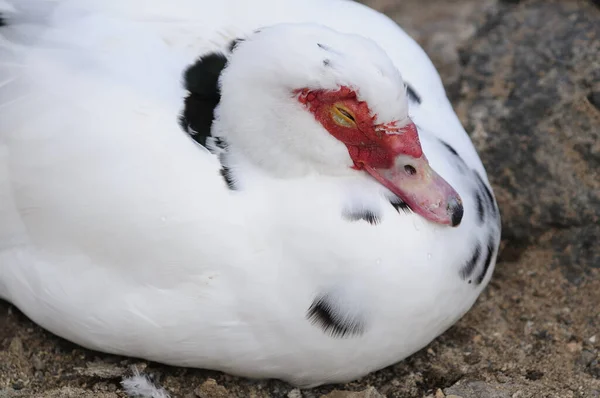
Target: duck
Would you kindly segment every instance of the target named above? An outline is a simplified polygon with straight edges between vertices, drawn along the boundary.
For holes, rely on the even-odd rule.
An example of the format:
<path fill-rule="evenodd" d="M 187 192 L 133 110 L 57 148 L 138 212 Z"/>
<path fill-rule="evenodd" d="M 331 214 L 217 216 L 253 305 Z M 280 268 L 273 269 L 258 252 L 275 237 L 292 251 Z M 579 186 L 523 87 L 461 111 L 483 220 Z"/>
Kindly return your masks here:
<path fill-rule="evenodd" d="M 398 362 L 425 347 L 468 312 L 493 276 L 501 236 L 500 212 L 481 159 L 451 105 L 437 70 L 421 47 L 390 18 L 362 4 L 345 0 L 225 0 L 218 2 L 203 0 L 2 0 L 0 10 L 0 298 L 13 304 L 35 323 L 54 334 L 89 349 L 177 366 L 211 369 L 253 379 L 278 379 L 303 388 L 351 381 Z"/>

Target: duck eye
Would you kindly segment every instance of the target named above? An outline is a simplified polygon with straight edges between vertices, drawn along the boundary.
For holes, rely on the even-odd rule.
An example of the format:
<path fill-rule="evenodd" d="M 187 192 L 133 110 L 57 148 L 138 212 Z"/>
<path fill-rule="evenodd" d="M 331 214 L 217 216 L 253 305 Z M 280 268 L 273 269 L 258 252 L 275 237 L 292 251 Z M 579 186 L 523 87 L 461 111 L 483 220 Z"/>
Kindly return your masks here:
<path fill-rule="evenodd" d="M 337 110 L 344 116 L 348 119 L 349 119 L 354 122 L 355 122 L 355 120 L 353 116 L 350 112 L 343 108 L 339 108 L 338 106 Z"/>
<path fill-rule="evenodd" d="M 340 126 L 344 127 L 351 128 L 356 126 L 356 122 L 354 117 L 351 112 L 344 107 L 338 105 L 334 105 L 331 109 L 331 115 L 334 122 Z"/>

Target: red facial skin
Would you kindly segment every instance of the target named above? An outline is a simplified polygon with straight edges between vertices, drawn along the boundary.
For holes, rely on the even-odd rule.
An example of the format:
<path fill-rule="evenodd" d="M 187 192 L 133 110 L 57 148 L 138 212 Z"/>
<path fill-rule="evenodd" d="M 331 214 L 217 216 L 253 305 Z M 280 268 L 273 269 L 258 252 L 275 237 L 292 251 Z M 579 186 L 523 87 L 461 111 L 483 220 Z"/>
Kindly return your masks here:
<path fill-rule="evenodd" d="M 347 87 L 343 87 L 337 91 L 311 91 L 304 89 L 299 92 L 298 100 L 307 107 L 319 122 L 336 138 L 345 144 L 354 163 L 354 168 L 361 169 L 366 164 L 374 168 L 389 168 L 393 166 L 395 155 L 404 154 L 417 158 L 422 157 L 422 151 L 418 136 L 416 127 L 411 123 L 401 128 L 396 127 L 397 121 L 385 124 L 375 124 L 375 116 L 373 116 L 366 102 L 357 100 L 356 93 Z M 356 123 L 356 128 L 343 127 L 335 123 L 330 116 L 330 107 L 334 104 L 342 104 L 353 113 Z"/>
<path fill-rule="evenodd" d="M 402 127 L 397 127 L 398 121 L 394 121 L 384 124 L 375 124 L 376 115 L 372 114 L 366 102 L 359 101 L 354 90 L 344 86 L 336 91 L 314 90 L 304 89 L 296 91 L 298 101 L 306 107 L 329 133 L 345 145 L 354 164 L 352 167 L 357 170 L 364 170 L 402 199 L 417 213 L 433 222 L 455 226 L 459 224 L 462 217 L 462 202 L 452 187 L 431 169 L 422 151 L 416 126 L 411 122 Z M 341 105 L 355 120 L 348 127 L 336 122 L 332 116 L 332 110 Z M 415 160 L 407 163 L 406 158 Z M 407 172 L 405 166 L 410 167 Z"/>

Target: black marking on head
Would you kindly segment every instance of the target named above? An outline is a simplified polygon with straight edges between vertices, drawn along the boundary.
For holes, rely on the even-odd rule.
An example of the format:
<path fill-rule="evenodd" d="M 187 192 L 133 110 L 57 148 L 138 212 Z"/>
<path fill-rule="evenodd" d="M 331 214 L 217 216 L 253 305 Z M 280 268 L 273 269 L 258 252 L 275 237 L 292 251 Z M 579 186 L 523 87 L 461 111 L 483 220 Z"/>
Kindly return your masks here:
<path fill-rule="evenodd" d="M 480 225 L 484 223 L 485 217 L 485 209 L 482 196 L 481 195 L 479 191 L 475 191 L 475 199 L 477 207 L 477 212 L 479 216 L 478 220 L 478 224 Z"/>
<path fill-rule="evenodd" d="M 402 212 L 407 213 L 407 214 L 412 212 L 412 210 L 409 205 L 397 197 L 395 200 L 390 200 L 390 204 L 398 211 L 398 213 Z"/>
<path fill-rule="evenodd" d="M 367 209 L 362 209 L 357 211 L 347 211 L 343 213 L 344 218 L 350 221 L 356 221 L 363 220 L 367 222 L 372 225 L 378 225 L 381 221 L 380 217 L 372 211 Z"/>
<path fill-rule="evenodd" d="M 471 276 L 479 261 L 481 254 L 481 246 L 478 242 L 470 258 L 460 270 L 460 275 L 463 280 Z M 468 282 L 471 283 L 471 281 Z"/>
<path fill-rule="evenodd" d="M 492 259 L 494 251 L 495 251 L 495 240 L 493 236 L 490 236 L 489 241 L 487 247 L 487 252 L 483 268 L 476 280 L 476 282 L 478 285 L 482 283 L 484 279 L 491 264 Z"/>
<path fill-rule="evenodd" d="M 330 67 L 331 65 L 331 61 L 328 59 L 324 59 L 323 61 L 323 65 L 326 67 Z"/>
<path fill-rule="evenodd" d="M 339 309 L 334 305 L 331 299 L 327 294 L 316 298 L 308 309 L 306 317 L 312 324 L 318 326 L 327 334 L 334 338 L 340 338 L 360 336 L 365 333 L 365 324 L 363 320 L 354 316 L 345 315 L 340 313 Z"/>
<path fill-rule="evenodd" d="M 232 172 L 230 168 L 226 166 L 222 165 L 222 168 L 220 169 L 220 173 L 227 185 L 230 190 L 236 190 L 235 184 L 233 178 Z"/>
<path fill-rule="evenodd" d="M 413 103 L 421 104 L 422 101 L 421 98 L 417 93 L 412 87 L 410 84 L 406 83 L 405 82 L 408 97 L 410 101 L 415 102 Z"/>
<path fill-rule="evenodd" d="M 245 39 L 241 38 L 237 38 L 233 40 L 232 40 L 229 45 L 228 47 L 230 52 L 233 52 L 239 43 L 245 41 Z"/>
<path fill-rule="evenodd" d="M 214 118 L 214 111 L 220 100 L 220 90 L 218 84 L 218 79 L 220 74 L 227 64 L 227 59 L 222 53 L 211 53 L 203 56 L 185 71 L 184 76 L 184 87 L 190 92 L 184 101 L 184 109 L 180 118 L 180 125 L 191 137 L 201 145 L 206 146 L 206 139 L 210 136 L 210 132 Z"/>

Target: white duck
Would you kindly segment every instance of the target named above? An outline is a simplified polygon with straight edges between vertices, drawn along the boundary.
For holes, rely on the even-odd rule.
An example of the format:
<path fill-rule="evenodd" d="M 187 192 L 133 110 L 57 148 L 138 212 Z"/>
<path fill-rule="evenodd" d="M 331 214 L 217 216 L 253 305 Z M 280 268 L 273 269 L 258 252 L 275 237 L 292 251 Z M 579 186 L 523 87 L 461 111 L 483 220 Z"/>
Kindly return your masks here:
<path fill-rule="evenodd" d="M 348 381 L 398 361 L 420 349 L 458 320 L 472 305 L 492 275 L 500 238 L 499 214 L 478 155 L 452 109 L 437 73 L 422 49 L 387 17 L 355 2 L 339 0 L 220 0 L 11 0 L 0 4 L 5 25 L 0 33 L 0 297 L 13 303 L 35 322 L 58 335 L 91 349 L 178 365 L 215 369 L 249 377 L 282 379 L 304 387 Z M 209 146 L 211 153 L 190 138 Z"/>

